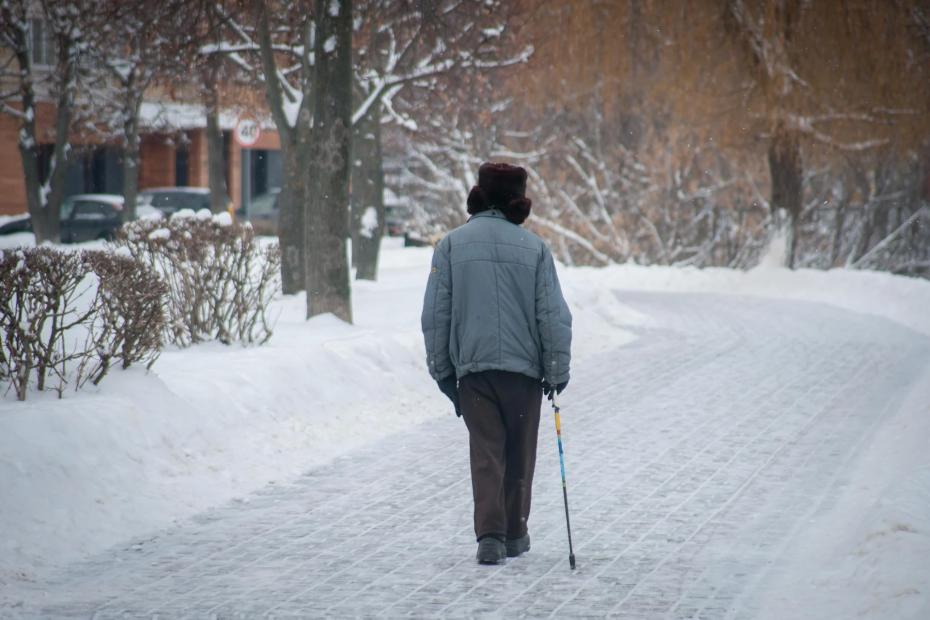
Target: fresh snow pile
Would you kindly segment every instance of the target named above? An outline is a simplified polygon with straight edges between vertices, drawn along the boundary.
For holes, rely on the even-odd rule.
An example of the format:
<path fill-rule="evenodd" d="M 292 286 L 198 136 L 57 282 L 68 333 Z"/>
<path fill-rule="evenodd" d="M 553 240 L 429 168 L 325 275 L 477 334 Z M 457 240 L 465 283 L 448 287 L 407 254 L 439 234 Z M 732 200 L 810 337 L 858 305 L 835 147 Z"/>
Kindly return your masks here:
<path fill-rule="evenodd" d="M 365 209 L 360 222 L 360 234 L 366 238 L 372 238 L 378 225 L 378 217 L 377 212 L 374 207 L 369 206 Z"/>
<path fill-rule="evenodd" d="M 274 338 L 264 347 L 242 348 L 212 344 L 165 352 L 149 374 L 139 369 L 113 373 L 99 389 L 69 395 L 63 400 L 33 393 L 25 404 L 4 397 L 0 408 L 0 583 L 40 578 L 50 566 L 75 559 L 249 493 L 268 483 L 283 483 L 358 446 L 436 416 L 452 416 L 451 406 L 428 377 L 419 327 L 419 314 L 431 256 L 430 248 L 403 248 L 397 240 L 386 240 L 378 282 L 353 283 L 354 326 L 326 315 L 305 322 L 303 297 L 277 300 L 272 311 L 278 315 Z M 786 554 L 801 569 L 798 583 L 784 582 L 772 595 L 797 589 L 796 601 L 816 601 L 844 594 L 888 600 L 913 566 L 924 566 L 930 551 L 930 470 L 926 464 L 930 394 L 912 396 L 915 405 L 884 428 L 861 465 L 862 473 L 831 510 L 819 515 L 805 532 L 813 541 Z M 930 282 L 870 272 L 789 270 L 765 265 L 748 272 L 621 265 L 607 268 L 562 268 L 559 273 L 575 319 L 573 354 L 579 359 L 628 343 L 639 331 L 659 324 L 622 304 L 624 290 L 707 292 L 815 301 L 891 319 L 930 335 Z M 902 611 L 885 606 L 863 612 L 876 618 Z M 816 573 L 821 581 L 799 583 Z M 850 616 L 863 610 L 849 603 Z"/>
<path fill-rule="evenodd" d="M 223 227 L 227 227 L 232 226 L 233 222 L 231 214 L 228 212 L 223 212 L 212 215 L 212 221 L 219 226 Z"/>
<path fill-rule="evenodd" d="M 165 228 L 158 228 L 149 233 L 148 238 L 153 240 L 160 239 L 169 239 L 171 235 L 170 230 Z"/>

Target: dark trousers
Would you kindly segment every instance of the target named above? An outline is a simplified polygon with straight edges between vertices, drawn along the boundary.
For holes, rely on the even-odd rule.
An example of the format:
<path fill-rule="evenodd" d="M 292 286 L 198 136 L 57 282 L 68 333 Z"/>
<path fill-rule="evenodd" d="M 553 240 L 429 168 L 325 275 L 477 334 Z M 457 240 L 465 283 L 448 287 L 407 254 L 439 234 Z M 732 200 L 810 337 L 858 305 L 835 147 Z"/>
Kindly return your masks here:
<path fill-rule="evenodd" d="M 530 511 L 532 482 L 534 474 L 542 392 L 540 381 L 518 373 L 492 370 L 466 375 L 459 380 L 460 408 L 470 435 L 470 458 L 474 503 L 474 518 L 475 532 L 479 540 L 485 536 L 492 535 L 502 538 L 519 538 L 527 533 L 527 521 Z"/>

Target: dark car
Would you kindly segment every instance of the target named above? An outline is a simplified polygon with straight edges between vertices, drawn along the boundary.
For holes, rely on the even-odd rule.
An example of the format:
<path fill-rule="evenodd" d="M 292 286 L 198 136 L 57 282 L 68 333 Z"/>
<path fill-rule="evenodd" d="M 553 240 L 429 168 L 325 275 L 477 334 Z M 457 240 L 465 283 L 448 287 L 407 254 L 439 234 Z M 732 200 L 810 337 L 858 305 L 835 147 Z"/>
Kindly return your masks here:
<path fill-rule="evenodd" d="M 0 226 L 0 235 L 6 235 L 10 234 L 32 232 L 32 228 L 29 214 L 25 214 L 8 220 Z"/>
<path fill-rule="evenodd" d="M 109 239 L 122 224 L 123 197 L 115 194 L 81 194 L 69 197 L 64 200 L 61 207 L 61 242 L 66 243 L 77 243 L 99 239 Z M 21 232 L 32 232 L 31 220 L 28 215 L 20 219 L 8 222 L 0 227 L 0 234 L 9 234 Z M 141 205 L 137 210 L 137 215 L 141 216 L 153 211 Z"/>
<path fill-rule="evenodd" d="M 139 192 L 139 203 L 153 207 L 161 211 L 164 215 L 169 216 L 182 209 L 189 209 L 196 212 L 202 209 L 211 210 L 209 188 L 203 187 L 186 187 L 170 187 L 150 188 Z M 232 202 L 227 199 L 227 210 L 234 216 Z"/>
<path fill-rule="evenodd" d="M 255 197 L 251 201 L 247 209 L 240 207 L 235 213 L 238 220 L 246 220 L 250 222 L 256 234 L 261 235 L 276 235 L 278 231 L 278 199 L 281 189 L 273 189 L 268 192 Z"/>
<path fill-rule="evenodd" d="M 151 188 L 139 192 L 138 199 L 140 204 L 144 204 L 154 207 L 168 216 L 182 209 L 190 209 L 196 211 L 203 209 L 210 209 L 210 197 L 208 188 L 192 187 L 164 187 L 160 188 Z"/>
<path fill-rule="evenodd" d="M 407 224 L 410 218 L 410 210 L 404 206 L 389 205 L 385 207 L 385 225 L 386 233 L 390 236 L 404 236 L 406 232 Z"/>
<path fill-rule="evenodd" d="M 71 197 L 65 200 L 62 206 L 61 239 L 62 243 L 78 243 L 98 239 L 109 239 L 122 224 L 122 213 L 124 202 L 123 196 L 106 194 L 86 194 Z"/>

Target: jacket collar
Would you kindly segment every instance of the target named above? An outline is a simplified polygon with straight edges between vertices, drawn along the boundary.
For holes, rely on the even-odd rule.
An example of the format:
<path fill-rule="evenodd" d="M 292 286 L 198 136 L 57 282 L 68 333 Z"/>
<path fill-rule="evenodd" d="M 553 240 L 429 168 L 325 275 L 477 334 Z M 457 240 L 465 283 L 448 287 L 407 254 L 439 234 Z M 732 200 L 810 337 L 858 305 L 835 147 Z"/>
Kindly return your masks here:
<path fill-rule="evenodd" d="M 488 209 L 475 214 L 471 215 L 467 221 L 469 222 L 475 218 L 484 217 L 495 217 L 501 219 L 506 219 L 505 215 L 501 211 L 497 209 L 491 208 L 493 209 Z"/>

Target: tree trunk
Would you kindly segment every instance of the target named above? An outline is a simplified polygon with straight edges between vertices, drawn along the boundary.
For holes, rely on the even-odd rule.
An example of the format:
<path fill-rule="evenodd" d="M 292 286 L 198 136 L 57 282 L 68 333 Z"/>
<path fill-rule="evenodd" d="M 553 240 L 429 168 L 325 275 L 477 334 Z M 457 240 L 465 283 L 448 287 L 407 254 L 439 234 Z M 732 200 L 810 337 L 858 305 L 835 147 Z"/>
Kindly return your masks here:
<path fill-rule="evenodd" d="M 136 219 L 136 206 L 139 184 L 140 141 L 139 130 L 139 105 L 134 103 L 127 107 L 124 123 L 124 133 L 125 145 L 123 158 L 124 162 L 123 189 L 124 203 L 122 216 L 124 223 Z"/>
<path fill-rule="evenodd" d="M 47 239 L 56 242 L 60 241 L 60 215 L 61 207 L 64 197 L 64 185 L 70 150 L 69 135 L 72 113 L 71 103 L 63 104 L 60 98 L 56 118 L 56 140 L 53 151 L 51 169 L 47 182 L 48 190 L 45 207 L 46 215 L 46 233 Z"/>
<path fill-rule="evenodd" d="M 352 169 L 352 243 L 354 263 L 357 269 L 356 278 L 360 280 L 376 280 L 380 246 L 385 229 L 384 176 L 381 140 L 381 112 L 380 105 L 373 105 L 368 115 L 357 123 L 353 129 L 352 156 L 354 161 Z"/>
<path fill-rule="evenodd" d="M 36 101 L 33 85 L 32 67 L 29 58 L 26 27 L 13 29 L 15 54 L 20 72 L 20 82 L 19 86 L 23 115 L 19 120 L 18 145 L 26 189 L 27 207 L 37 244 L 49 240 L 46 235 L 45 212 L 41 195 L 42 180 L 39 171 L 38 144 L 36 138 L 35 116 L 36 110 Z M 1 17 L 12 22 L 14 18 L 10 13 L 10 7 L 5 6 Z"/>
<path fill-rule="evenodd" d="M 63 182 L 70 146 L 68 142 L 72 110 L 72 96 L 69 90 L 74 78 L 74 68 L 69 45 L 62 45 L 58 52 L 59 64 L 65 67 L 59 94 L 55 128 L 55 141 L 48 180 L 40 178 L 39 155 L 36 127 L 36 98 L 34 88 L 33 68 L 29 58 L 26 29 L 16 28 L 14 48 L 20 72 L 19 88 L 24 115 L 20 120 L 18 144 L 26 188 L 27 206 L 37 244 L 48 242 L 56 243 L 60 241 L 60 207 L 63 197 Z"/>
<path fill-rule="evenodd" d="M 207 119 L 206 136 L 208 156 L 208 183 L 210 194 L 210 208 L 213 213 L 221 213 L 226 211 L 229 198 L 227 192 L 225 176 L 225 165 L 223 136 L 219 126 L 218 109 L 213 107 L 208 110 Z"/>
<path fill-rule="evenodd" d="M 795 269 L 797 260 L 798 248 L 800 240 L 800 236 L 801 232 L 800 227 L 800 217 L 791 213 L 789 237 L 788 242 L 787 264 L 786 266 L 791 269 Z"/>
<path fill-rule="evenodd" d="M 771 179 L 771 207 L 773 211 L 784 208 L 790 216 L 790 236 L 787 266 L 793 269 L 795 264 L 800 233 L 800 220 L 802 209 L 803 167 L 798 136 L 779 123 L 776 128 L 769 147 L 768 160 Z"/>
<path fill-rule="evenodd" d="M 211 78 L 207 80 L 205 94 L 206 100 L 206 128 L 205 135 L 207 143 L 208 159 L 208 182 L 210 193 L 210 208 L 213 213 L 220 213 L 226 211 L 229 198 L 226 187 L 225 162 L 223 150 L 223 136 L 219 124 L 219 99 L 217 87 L 215 81 Z"/>
<path fill-rule="evenodd" d="M 310 95 L 305 95 L 293 127 L 285 111 L 286 106 L 278 78 L 278 73 L 268 17 L 271 7 L 264 3 L 255 3 L 258 9 L 257 34 L 267 103 L 276 125 L 280 139 L 283 165 L 283 183 L 278 199 L 278 235 L 281 257 L 282 291 L 286 294 L 295 294 L 304 289 L 308 278 L 306 269 L 307 265 L 306 237 L 308 184 L 314 173 L 308 166 L 310 158 L 309 153 L 312 143 L 309 137 L 313 117 L 306 108 Z M 310 81 L 311 77 L 307 76 L 301 81 Z"/>
<path fill-rule="evenodd" d="M 42 181 L 40 177 L 39 166 L 38 147 L 35 137 L 35 122 L 31 119 L 21 121 L 18 145 L 26 188 L 27 206 L 37 245 L 47 241 L 57 242 L 58 239 L 48 237 L 48 229 L 46 221 L 46 211 L 43 207 L 42 194 Z M 34 110 L 34 100 L 24 100 L 24 106 L 26 110 Z"/>
<path fill-rule="evenodd" d="M 45 202 L 46 220 L 46 235 L 49 240 L 60 241 L 60 213 L 64 195 L 64 186 L 68 162 L 70 161 L 71 146 L 69 142 L 74 103 L 77 58 L 72 48 L 73 42 L 61 43 L 58 50 L 58 69 L 62 77 L 58 85 L 58 93 L 56 103 L 55 140 L 49 177 L 47 181 L 48 191 Z"/>
<path fill-rule="evenodd" d="M 887 200 L 887 194 L 894 191 L 895 185 L 895 164 L 891 155 L 886 153 L 877 165 L 875 173 L 875 193 L 880 198 L 876 202 L 874 212 L 874 228 L 876 236 L 873 242 L 870 238 L 867 249 L 870 249 L 893 231 L 890 220 L 890 212 L 896 201 Z"/>
<path fill-rule="evenodd" d="M 862 223 L 859 236 L 855 245 L 853 252 L 848 259 L 848 263 L 853 263 L 866 254 L 870 246 L 870 241 L 873 235 L 874 229 L 874 201 L 871 199 L 863 205 L 862 213 L 860 217 Z"/>
<path fill-rule="evenodd" d="M 918 195 L 922 200 L 930 204 L 930 141 L 926 141 L 923 146 L 919 151 L 919 161 L 918 168 L 920 176 Z"/>
<path fill-rule="evenodd" d="M 298 157 L 298 145 L 286 146 L 282 145 L 283 175 L 283 185 L 278 197 L 278 236 L 282 257 L 281 264 L 283 294 L 295 294 L 306 289 L 306 253 L 305 244 L 307 203 L 307 168 L 301 164 L 302 158 Z"/>
<path fill-rule="evenodd" d="M 830 268 L 837 266 L 842 247 L 843 235 L 845 224 L 847 202 L 847 198 L 843 194 L 838 202 L 834 223 L 834 232 L 831 247 Z"/>
<path fill-rule="evenodd" d="M 352 100 L 352 0 L 331 3 L 326 0 L 315 0 L 315 13 L 318 19 L 315 49 L 315 66 L 313 92 L 315 98 L 311 166 L 311 190 L 306 198 L 313 201 L 307 215 L 307 259 L 306 264 L 307 318 L 329 312 L 348 322 L 352 322 L 351 293 L 346 241 L 348 235 L 351 122 Z"/>

